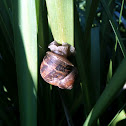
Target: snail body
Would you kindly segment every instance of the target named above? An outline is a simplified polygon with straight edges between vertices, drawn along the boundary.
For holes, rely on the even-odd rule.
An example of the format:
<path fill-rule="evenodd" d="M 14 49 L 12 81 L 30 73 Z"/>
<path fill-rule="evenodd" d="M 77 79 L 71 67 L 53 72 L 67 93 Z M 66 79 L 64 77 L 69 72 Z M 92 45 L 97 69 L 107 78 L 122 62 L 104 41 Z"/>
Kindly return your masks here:
<path fill-rule="evenodd" d="M 66 89 L 72 89 L 74 83 L 77 70 L 76 69 L 74 66 L 66 57 L 66 53 L 63 53 L 61 50 L 60 53 L 65 54 L 65 57 L 64 55 L 56 54 L 56 52 L 52 51 L 54 52 L 48 51 L 45 56 L 42 63 L 41 64 L 40 69 L 40 73 L 43 79 L 48 83 L 59 87 L 59 88 Z"/>

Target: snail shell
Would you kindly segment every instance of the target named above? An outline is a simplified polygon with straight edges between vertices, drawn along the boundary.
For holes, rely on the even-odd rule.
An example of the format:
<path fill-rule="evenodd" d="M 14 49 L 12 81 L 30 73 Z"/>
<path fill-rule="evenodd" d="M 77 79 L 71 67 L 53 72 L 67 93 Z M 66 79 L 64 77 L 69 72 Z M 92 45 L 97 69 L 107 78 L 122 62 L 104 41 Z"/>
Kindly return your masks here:
<path fill-rule="evenodd" d="M 46 51 L 46 56 L 44 58 L 42 63 L 41 64 L 40 69 L 40 73 L 43 79 L 48 83 L 59 87 L 59 88 L 66 89 L 72 89 L 75 79 L 77 72 L 77 71 L 73 64 L 66 58 L 66 53 L 65 56 L 54 53 L 55 52 L 48 51 L 47 53 Z"/>

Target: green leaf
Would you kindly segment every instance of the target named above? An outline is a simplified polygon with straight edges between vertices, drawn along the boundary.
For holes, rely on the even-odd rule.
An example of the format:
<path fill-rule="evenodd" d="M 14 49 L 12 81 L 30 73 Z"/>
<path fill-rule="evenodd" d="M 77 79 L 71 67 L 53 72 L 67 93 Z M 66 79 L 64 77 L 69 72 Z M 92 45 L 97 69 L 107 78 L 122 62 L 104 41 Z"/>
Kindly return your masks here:
<path fill-rule="evenodd" d="M 109 82 L 112 77 L 112 60 L 110 59 L 109 67 L 107 77 L 107 82 Z"/>
<path fill-rule="evenodd" d="M 126 50 L 124 45 L 121 39 L 121 37 L 116 27 L 112 16 L 106 3 L 104 0 L 101 1 L 101 2 L 106 12 L 109 19 L 109 21 L 114 32 L 117 40 L 118 40 L 119 45 L 121 50 L 124 57 L 126 56 Z"/>
<path fill-rule="evenodd" d="M 41 2 L 40 0 L 39 6 L 38 4 L 39 8 L 38 14 L 39 12 L 38 21 L 38 37 L 39 51 L 39 63 L 40 63 L 45 54 L 46 50 L 47 52 L 47 47 L 49 43 L 50 38 L 49 37 L 49 28 L 48 24 L 47 15 L 46 4 L 44 0 L 42 0 Z"/>
<path fill-rule="evenodd" d="M 73 46 L 74 46 L 73 33 L 74 35 L 73 28 L 73 22 L 74 24 L 73 15 L 73 0 L 46 0 L 47 7 L 48 13 L 48 18 L 51 29 L 54 39 L 55 40 L 59 43 L 66 42 L 72 45 Z"/>
<path fill-rule="evenodd" d="M 37 44 L 37 25 L 36 8 L 35 1 L 33 0 L 13 0 L 13 14 L 14 20 L 13 18 L 14 24 L 14 40 L 15 48 L 16 64 L 17 78 L 18 84 L 19 100 L 20 116 L 21 122 L 21 126 L 37 126 L 37 92 L 38 72 L 38 56 L 37 51 L 38 53 Z"/>
<path fill-rule="evenodd" d="M 92 28 L 91 33 L 91 57 L 90 72 L 91 72 L 90 85 L 91 89 L 90 87 L 90 97 L 92 105 L 93 107 L 99 97 L 100 95 L 100 43 L 99 38 L 100 40 L 99 34 L 100 30 L 99 32 L 99 27 L 94 27 L 96 28 Z"/>
<path fill-rule="evenodd" d="M 108 126 L 116 126 L 118 122 L 119 122 L 124 119 L 126 119 L 125 114 L 126 116 L 125 110 L 120 111 L 122 112 L 118 112 L 111 122 L 110 122 Z"/>
<path fill-rule="evenodd" d="M 115 96 L 120 90 L 123 86 L 126 80 L 126 68 L 125 66 L 126 62 L 126 58 L 124 58 L 117 70 L 113 76 L 109 83 L 106 87 L 102 94 L 98 100 L 96 104 L 91 111 L 86 120 L 84 124 L 82 125 L 85 126 L 92 126 L 92 125 L 99 117 L 102 113 L 108 106 L 114 98 Z"/>
<path fill-rule="evenodd" d="M 76 44 L 75 42 L 76 52 L 76 56 L 79 72 L 82 83 L 83 98 L 84 100 L 85 116 L 87 116 L 87 115 L 90 111 L 92 107 L 91 102 L 92 102 L 90 98 L 90 93 L 92 94 L 90 90 L 92 87 L 92 85 L 89 85 L 90 81 L 90 64 L 91 56 L 90 58 L 91 52 L 91 41 L 90 43 L 91 37 L 90 38 L 91 34 L 91 30 L 92 26 L 96 11 L 97 8 L 99 3 L 99 0 L 95 0 L 97 1 L 92 1 L 89 5 L 87 9 L 87 11 L 90 11 L 85 13 L 87 14 L 86 18 L 86 22 L 85 26 L 84 33 L 82 33 L 79 22 L 79 17 L 78 19 L 77 14 L 75 10 L 75 40 Z"/>
<path fill-rule="evenodd" d="M 121 21 L 122 13 L 124 4 L 124 0 L 122 0 L 122 3 L 120 12 L 119 23 L 120 25 Z"/>

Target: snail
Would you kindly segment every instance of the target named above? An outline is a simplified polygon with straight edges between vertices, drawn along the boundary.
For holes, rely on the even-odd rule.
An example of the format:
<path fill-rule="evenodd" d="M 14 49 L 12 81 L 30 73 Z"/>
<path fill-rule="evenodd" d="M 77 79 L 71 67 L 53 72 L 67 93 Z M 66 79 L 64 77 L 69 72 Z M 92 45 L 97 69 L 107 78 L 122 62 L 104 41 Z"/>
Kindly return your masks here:
<path fill-rule="evenodd" d="M 42 77 L 46 82 L 55 86 L 57 86 L 62 89 L 72 89 L 73 87 L 73 86 L 77 72 L 77 70 L 74 66 L 67 58 L 67 56 L 71 56 L 70 55 L 75 53 L 75 48 L 70 45 L 66 43 L 59 44 L 55 41 L 54 41 L 50 43 L 48 47 L 51 51 L 46 52 L 46 54 L 40 66 L 40 73 Z"/>

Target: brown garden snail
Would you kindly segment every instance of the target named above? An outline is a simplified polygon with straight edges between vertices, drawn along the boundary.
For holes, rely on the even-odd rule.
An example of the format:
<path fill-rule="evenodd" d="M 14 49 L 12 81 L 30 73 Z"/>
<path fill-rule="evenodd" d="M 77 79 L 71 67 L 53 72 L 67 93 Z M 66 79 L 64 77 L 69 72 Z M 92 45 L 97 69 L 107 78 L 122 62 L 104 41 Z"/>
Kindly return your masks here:
<path fill-rule="evenodd" d="M 67 89 L 72 89 L 75 79 L 77 71 L 73 64 L 67 59 L 67 56 L 69 56 L 75 52 L 75 48 L 68 44 L 67 43 L 59 44 L 55 41 L 52 41 L 48 47 L 51 51 L 46 52 L 46 55 L 43 60 L 40 67 L 40 73 L 43 79 L 48 83 L 60 87 L 58 88 Z"/>

